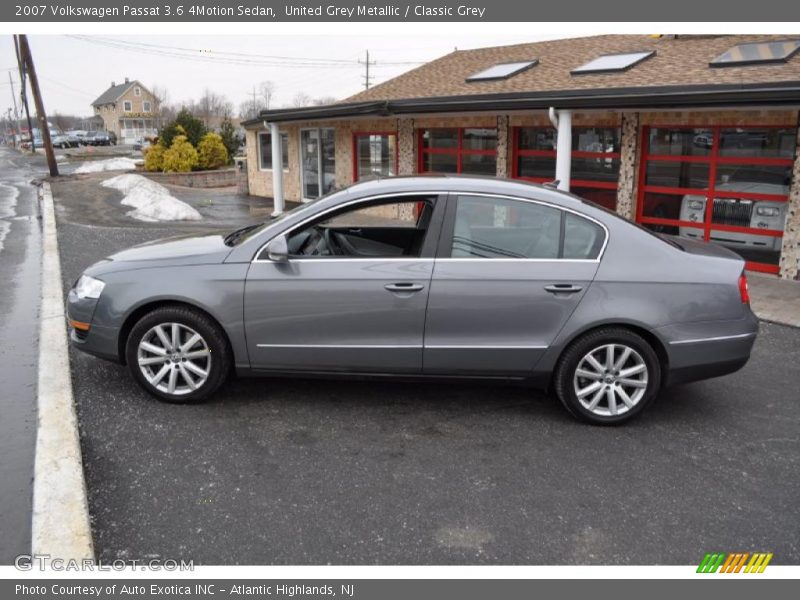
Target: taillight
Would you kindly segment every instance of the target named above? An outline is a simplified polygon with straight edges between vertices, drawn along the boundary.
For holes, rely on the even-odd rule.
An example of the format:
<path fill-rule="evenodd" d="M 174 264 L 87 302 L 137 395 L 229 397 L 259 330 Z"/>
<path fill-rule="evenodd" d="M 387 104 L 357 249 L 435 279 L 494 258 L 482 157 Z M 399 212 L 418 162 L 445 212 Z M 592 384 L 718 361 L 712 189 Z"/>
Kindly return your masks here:
<path fill-rule="evenodd" d="M 749 304 L 750 300 L 748 288 L 748 284 L 745 272 L 742 272 L 739 278 L 738 283 L 739 290 L 742 303 Z"/>

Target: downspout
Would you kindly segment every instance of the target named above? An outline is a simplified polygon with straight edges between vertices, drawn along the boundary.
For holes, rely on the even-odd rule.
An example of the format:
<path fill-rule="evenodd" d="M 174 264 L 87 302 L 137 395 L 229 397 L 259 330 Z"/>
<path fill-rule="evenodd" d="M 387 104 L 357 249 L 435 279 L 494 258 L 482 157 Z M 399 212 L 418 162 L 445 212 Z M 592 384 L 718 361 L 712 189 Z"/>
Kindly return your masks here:
<path fill-rule="evenodd" d="M 278 123 L 268 123 L 264 119 L 263 124 L 264 128 L 270 130 L 271 142 L 273 198 L 274 204 L 274 209 L 271 216 L 276 216 L 283 213 L 285 207 L 283 189 L 282 145 Z"/>
<path fill-rule="evenodd" d="M 557 181 L 557 189 L 565 191 L 570 191 L 571 163 L 572 141 L 572 114 L 570 110 L 562 110 L 556 111 L 555 107 L 550 107 L 548 112 L 550 120 L 557 132 L 556 151 L 556 167 L 555 178 Z"/>

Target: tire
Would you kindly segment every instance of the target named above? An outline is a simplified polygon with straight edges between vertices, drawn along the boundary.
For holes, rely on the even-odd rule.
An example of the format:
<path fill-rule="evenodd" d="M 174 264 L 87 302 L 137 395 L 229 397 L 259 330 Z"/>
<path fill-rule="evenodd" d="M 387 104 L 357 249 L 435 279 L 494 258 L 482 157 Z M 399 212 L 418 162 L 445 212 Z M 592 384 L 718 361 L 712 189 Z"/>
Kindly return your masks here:
<path fill-rule="evenodd" d="M 623 423 L 640 414 L 657 397 L 661 384 L 661 366 L 657 355 L 649 343 L 639 335 L 627 329 L 616 327 L 609 327 L 593 331 L 579 338 L 570 345 L 560 359 L 554 374 L 554 386 L 557 396 L 570 413 L 578 419 L 594 424 L 611 425 Z M 609 347 L 613 358 L 610 370 L 608 366 Z"/>
<path fill-rule="evenodd" d="M 208 399 L 226 380 L 231 370 L 231 353 L 226 335 L 219 325 L 206 315 L 192 308 L 183 306 L 165 306 L 149 312 L 134 325 L 126 341 L 125 351 L 126 361 L 133 377 L 144 390 L 163 401 L 182 404 L 200 403 Z M 178 350 L 174 351 L 175 330 L 177 330 Z"/>

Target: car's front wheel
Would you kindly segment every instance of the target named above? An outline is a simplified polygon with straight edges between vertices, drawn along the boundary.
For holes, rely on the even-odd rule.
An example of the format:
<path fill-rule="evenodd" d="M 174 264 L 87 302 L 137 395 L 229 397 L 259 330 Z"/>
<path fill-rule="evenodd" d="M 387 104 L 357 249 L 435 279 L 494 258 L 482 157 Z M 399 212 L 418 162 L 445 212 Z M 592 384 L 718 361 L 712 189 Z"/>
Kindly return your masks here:
<path fill-rule="evenodd" d="M 595 424 L 618 424 L 639 414 L 657 396 L 661 383 L 661 370 L 658 357 L 649 343 L 638 334 L 624 328 L 604 328 L 589 333 L 575 341 L 564 353 L 555 372 L 555 391 L 566 408 L 576 417 Z"/>
<path fill-rule="evenodd" d="M 224 333 L 216 323 L 203 313 L 184 306 L 167 306 L 156 309 L 142 317 L 132 328 L 126 343 L 126 361 L 135 380 L 147 391 L 161 400 L 174 403 L 195 403 L 204 401 L 223 383 L 229 374 L 231 361 L 227 340 Z"/>

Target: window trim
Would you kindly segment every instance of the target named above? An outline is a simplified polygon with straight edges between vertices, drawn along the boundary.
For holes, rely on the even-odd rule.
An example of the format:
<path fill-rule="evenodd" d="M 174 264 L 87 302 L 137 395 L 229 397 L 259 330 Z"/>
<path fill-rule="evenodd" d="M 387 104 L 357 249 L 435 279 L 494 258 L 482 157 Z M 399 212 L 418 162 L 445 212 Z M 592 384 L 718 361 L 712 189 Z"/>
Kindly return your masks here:
<path fill-rule="evenodd" d="M 123 103 L 123 112 L 133 112 L 133 102 L 129 100 L 124 100 Z"/>
<path fill-rule="evenodd" d="M 531 177 L 519 175 L 518 158 L 524 156 L 541 156 L 555 158 L 557 153 L 555 149 L 551 150 L 520 150 L 519 145 L 519 137 L 522 129 L 552 129 L 548 126 L 514 126 L 512 132 L 511 165 L 511 178 L 538 183 L 547 183 L 553 181 L 555 177 L 555 171 L 552 177 Z M 570 179 L 571 186 L 598 189 L 617 190 L 619 182 L 619 172 L 615 182 L 608 182 L 592 180 Z M 621 152 L 592 152 L 571 150 L 571 158 L 580 158 L 621 159 Z M 617 129 L 620 133 L 620 144 L 621 142 L 621 126 L 613 127 L 587 125 L 574 127 L 572 131 L 583 129 Z"/>
<path fill-rule="evenodd" d="M 273 172 L 274 168 L 270 162 L 271 167 L 263 167 L 262 152 L 261 136 L 267 135 L 271 137 L 271 131 L 257 131 L 257 155 L 259 171 L 264 172 Z M 289 162 L 288 139 L 288 132 L 278 130 L 281 137 L 285 136 L 286 158 L 286 166 L 281 169 L 285 173 L 289 173 Z M 282 160 L 283 158 L 283 149 L 284 145 L 282 143 Z"/>
<path fill-rule="evenodd" d="M 798 124 L 770 125 L 749 125 L 733 124 L 701 125 L 656 123 L 640 127 L 641 147 L 636 198 L 635 222 L 641 225 L 660 225 L 698 229 L 703 231 L 703 241 L 709 241 L 712 230 L 770 237 L 783 237 L 783 231 L 719 224 L 712 224 L 713 198 L 751 199 L 755 201 L 788 202 L 790 193 L 778 195 L 741 191 L 716 191 L 717 167 L 721 165 L 756 165 L 792 167 L 795 158 L 719 156 L 721 131 L 727 129 L 794 129 L 796 136 Z M 712 146 L 707 156 L 650 154 L 650 129 L 669 129 L 678 130 L 711 129 L 713 137 Z M 682 163 L 701 163 L 709 165 L 708 184 L 707 189 L 649 185 L 646 184 L 647 168 L 649 161 L 658 161 Z M 690 194 L 705 197 L 705 214 L 702 222 L 685 221 L 643 215 L 646 193 L 658 193 L 682 196 Z M 750 261 L 745 261 L 745 269 L 774 274 L 779 274 L 779 265 Z M 795 157 L 800 146 L 796 146 Z"/>
<path fill-rule="evenodd" d="M 610 239 L 610 232 L 607 226 L 599 220 L 595 218 L 575 210 L 542 200 L 502 194 L 496 194 L 485 192 L 458 191 L 448 193 L 447 205 L 436 254 L 436 261 L 484 262 L 486 261 L 499 262 L 515 261 L 532 262 L 587 263 L 598 263 L 602 260 Z M 562 235 L 563 233 L 563 224 L 566 217 L 565 213 L 570 213 L 578 217 L 583 218 L 600 226 L 604 232 L 604 241 L 595 259 L 547 258 L 495 258 L 473 257 L 455 257 L 451 256 L 458 197 L 462 195 L 466 196 L 491 198 L 533 203 L 562 211 L 561 218 Z M 559 243 L 560 249 L 563 243 L 563 236 Z"/>
<path fill-rule="evenodd" d="M 352 180 L 354 184 L 360 180 L 359 174 L 358 151 L 358 138 L 368 136 L 395 136 L 395 173 L 393 176 L 399 175 L 399 136 L 397 131 L 391 131 L 387 130 L 381 131 L 364 130 L 362 131 L 354 131 L 352 135 L 352 159 L 353 167 Z"/>
<path fill-rule="evenodd" d="M 485 127 L 476 126 L 472 127 L 424 127 L 417 129 L 417 139 L 418 157 L 417 171 L 419 174 L 428 173 L 436 173 L 436 171 L 428 171 L 424 169 L 425 154 L 429 154 L 452 155 L 456 156 L 456 174 L 463 174 L 462 159 L 464 155 L 473 155 L 494 156 L 496 165 L 494 176 L 497 176 L 497 147 L 493 150 L 480 150 L 464 149 L 463 144 L 463 134 L 466 129 L 492 129 L 492 127 Z M 456 129 L 458 133 L 457 136 L 457 144 L 455 148 L 424 148 L 424 132 L 437 129 Z M 496 125 L 494 129 L 497 135 L 497 141 L 499 144 L 499 133 Z"/>

